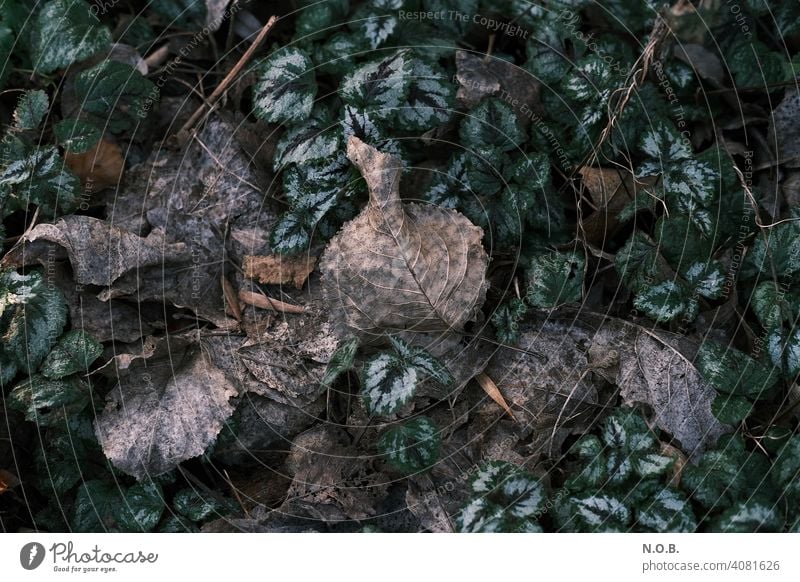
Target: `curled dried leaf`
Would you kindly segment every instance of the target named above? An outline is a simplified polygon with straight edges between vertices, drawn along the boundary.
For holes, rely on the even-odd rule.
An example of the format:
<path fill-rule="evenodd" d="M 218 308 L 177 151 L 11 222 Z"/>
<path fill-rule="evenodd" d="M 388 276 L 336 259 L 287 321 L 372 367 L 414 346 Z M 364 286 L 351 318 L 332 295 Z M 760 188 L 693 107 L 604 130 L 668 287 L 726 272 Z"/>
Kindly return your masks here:
<path fill-rule="evenodd" d="M 298 257 L 275 255 L 263 256 L 245 255 L 243 263 L 243 269 L 246 277 L 257 280 L 263 284 L 271 284 L 276 285 L 293 284 L 297 289 L 301 289 L 306 280 L 313 270 L 316 263 L 316 257 L 310 256 L 296 256 Z"/>

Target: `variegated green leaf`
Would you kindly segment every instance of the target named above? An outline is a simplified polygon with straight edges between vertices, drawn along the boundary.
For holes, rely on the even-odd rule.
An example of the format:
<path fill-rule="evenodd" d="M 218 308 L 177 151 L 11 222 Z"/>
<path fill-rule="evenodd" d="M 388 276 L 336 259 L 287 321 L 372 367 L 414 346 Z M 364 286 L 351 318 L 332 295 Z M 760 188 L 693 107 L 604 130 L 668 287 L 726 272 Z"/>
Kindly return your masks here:
<path fill-rule="evenodd" d="M 409 85 L 411 79 L 409 74 L 411 65 L 408 51 L 402 50 L 391 54 L 382 59 L 370 62 L 358 68 L 343 78 L 340 84 L 339 93 L 346 103 L 364 111 L 370 112 L 377 119 L 388 119 L 394 116 L 407 98 Z"/>
<path fill-rule="evenodd" d="M 713 530 L 717 532 L 734 533 L 780 532 L 783 524 L 783 520 L 774 504 L 758 500 L 745 500 L 736 503 L 715 520 Z"/>
<path fill-rule="evenodd" d="M 553 252 L 548 254 L 536 256 L 532 259 L 528 274 L 528 281 L 527 300 L 532 306 L 542 308 L 553 308 L 566 303 L 578 302 L 582 299 L 585 262 L 584 255 L 574 250 L 573 252 Z"/>
<path fill-rule="evenodd" d="M 268 57 L 259 61 L 254 67 L 257 79 L 253 89 L 254 113 L 258 118 L 271 123 L 297 122 L 308 118 L 313 108 L 317 89 L 312 60 L 303 50 L 292 47 L 285 47 L 276 51 Z"/>
<path fill-rule="evenodd" d="M 324 386 L 329 386 L 342 374 L 352 369 L 359 344 L 357 337 L 352 339 L 341 342 L 332 355 L 321 382 Z"/>
<path fill-rule="evenodd" d="M 24 92 L 20 98 L 13 114 L 14 124 L 14 128 L 18 130 L 34 130 L 38 128 L 46 116 L 49 109 L 49 100 L 47 94 L 41 90 L 30 90 Z"/>
<path fill-rule="evenodd" d="M 378 442 L 378 449 L 386 456 L 387 460 L 395 469 L 408 474 L 424 471 L 432 466 L 438 458 L 441 442 L 439 430 L 433 421 L 426 417 L 417 417 L 398 426 L 388 429 Z"/>
<path fill-rule="evenodd" d="M 512 107 L 500 98 L 485 98 L 474 108 L 461 123 L 459 134 L 463 146 L 470 149 L 485 151 L 492 148 L 507 152 L 515 150 L 527 139 L 525 131 Z"/>
<path fill-rule="evenodd" d="M 395 413 L 409 401 L 415 392 L 418 381 L 418 373 L 416 369 L 408 364 L 400 357 L 392 353 L 382 352 L 370 359 L 364 366 L 362 381 L 362 393 L 368 411 L 372 414 L 384 416 Z"/>
<path fill-rule="evenodd" d="M 681 492 L 671 488 L 664 488 L 657 493 L 654 498 L 638 507 L 636 513 L 636 520 L 638 525 L 646 530 L 660 533 L 673 532 L 694 532 L 697 528 L 697 522 L 689 502 Z"/>
<path fill-rule="evenodd" d="M 102 354 L 102 344 L 96 341 L 92 336 L 81 330 L 72 330 L 63 335 L 46 358 L 40 372 L 46 377 L 53 380 L 60 379 L 71 374 L 82 372 L 86 374 L 90 365 Z"/>
<path fill-rule="evenodd" d="M 78 119 L 70 118 L 58 122 L 53 128 L 56 139 L 61 146 L 66 150 L 75 153 L 83 153 L 93 148 L 102 137 L 102 131 L 94 124 L 90 122 Z"/>
<path fill-rule="evenodd" d="M 706 340 L 698 351 L 696 363 L 698 369 L 706 380 L 718 391 L 728 394 L 759 398 L 769 391 L 778 379 L 778 375 L 774 369 L 770 369 L 755 360 L 748 355 L 734 348 L 720 344 L 712 340 Z"/>

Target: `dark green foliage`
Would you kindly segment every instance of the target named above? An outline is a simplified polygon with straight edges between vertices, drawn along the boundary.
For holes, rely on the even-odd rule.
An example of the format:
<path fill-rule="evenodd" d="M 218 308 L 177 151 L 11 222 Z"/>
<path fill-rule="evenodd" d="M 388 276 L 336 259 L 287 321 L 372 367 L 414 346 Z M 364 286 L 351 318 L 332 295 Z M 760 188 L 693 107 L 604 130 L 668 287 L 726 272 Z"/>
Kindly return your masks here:
<path fill-rule="evenodd" d="M 426 470 L 432 466 L 438 459 L 440 444 L 439 428 L 427 417 L 418 417 L 391 428 L 384 433 L 378 443 L 378 448 L 386 457 L 389 464 L 400 472 L 411 474 Z"/>

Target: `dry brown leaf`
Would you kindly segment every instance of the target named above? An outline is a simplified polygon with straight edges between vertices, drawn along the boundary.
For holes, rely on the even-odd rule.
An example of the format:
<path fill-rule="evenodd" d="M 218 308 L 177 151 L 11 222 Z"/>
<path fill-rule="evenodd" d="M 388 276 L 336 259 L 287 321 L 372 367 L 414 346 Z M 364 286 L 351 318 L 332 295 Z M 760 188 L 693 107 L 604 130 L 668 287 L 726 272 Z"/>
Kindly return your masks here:
<path fill-rule="evenodd" d="M 516 114 L 526 122 L 530 122 L 530 113 L 540 109 L 539 100 L 540 83 L 531 73 L 512 63 L 495 57 L 487 57 L 465 51 L 456 51 L 457 80 L 460 86 L 457 93 L 457 100 L 468 109 L 473 107 L 484 98 L 488 96 L 497 96 L 502 92 L 506 100 L 516 104 Z"/>
<path fill-rule="evenodd" d="M 590 243 L 599 244 L 611 237 L 616 233 L 620 226 L 617 216 L 626 205 L 633 200 L 637 193 L 650 187 L 655 183 L 657 177 L 650 177 L 635 179 L 632 173 L 617 169 L 586 167 L 580 169 L 580 174 L 585 185 L 597 210 L 582 222 L 586 238 Z"/>
<path fill-rule="evenodd" d="M 786 165 L 787 167 L 796 168 L 800 167 L 800 125 L 797 121 L 800 117 L 800 91 L 792 88 L 786 91 L 782 101 L 772 112 L 768 141 L 777 145 L 776 158 L 777 163 Z"/>
<path fill-rule="evenodd" d="M 721 87 L 724 85 L 725 73 L 719 56 L 700 44 L 690 43 L 677 43 L 675 46 L 675 52 L 674 57 L 692 67 L 701 78 L 710 82 L 716 87 Z"/>
<path fill-rule="evenodd" d="M 259 283 L 265 284 L 282 285 L 292 283 L 297 289 L 301 289 L 316 265 L 316 257 L 306 255 L 298 257 L 292 257 L 277 255 L 262 256 L 246 255 L 243 262 L 245 277 L 258 280 Z"/>
<path fill-rule="evenodd" d="M 262 294 L 257 293 L 244 290 L 240 290 L 239 295 L 240 301 L 248 305 L 251 305 L 262 309 L 266 309 L 283 313 L 296 314 L 300 314 L 305 312 L 305 307 L 294 305 L 275 299 L 269 298 Z"/>
<path fill-rule="evenodd" d="M 0 468 L 0 495 L 17 486 L 20 482 L 16 476 L 10 472 Z"/>
<path fill-rule="evenodd" d="M 477 317 L 487 290 L 486 272 L 488 257 L 481 243 L 483 231 L 458 212 L 429 205 L 403 204 L 398 193 L 402 164 L 398 158 L 380 152 L 353 136 L 348 142 L 348 156 L 365 177 L 370 193 L 370 201 L 365 209 L 342 229 L 330 243 L 320 263 L 325 296 L 340 335 L 348 336 L 354 333 L 367 342 L 392 331 L 455 333 L 462 331 L 465 324 Z"/>
<path fill-rule="evenodd" d="M 223 292 L 226 306 L 235 319 L 240 322 L 242 321 L 242 316 L 241 307 L 235 290 L 233 286 L 227 278 L 223 276 L 222 281 Z"/>
<path fill-rule="evenodd" d="M 493 380 L 489 376 L 484 373 L 480 373 L 475 378 L 478 383 L 487 395 L 505 411 L 512 419 L 516 420 L 516 419 L 512 411 L 509 407 L 499 389 Z"/>
<path fill-rule="evenodd" d="M 70 170 L 81 179 L 85 189 L 91 192 L 96 192 L 108 187 L 114 187 L 120 182 L 124 167 L 124 161 L 120 147 L 116 144 L 101 139 L 95 147 L 83 153 L 66 152 L 64 156 L 65 161 Z"/>

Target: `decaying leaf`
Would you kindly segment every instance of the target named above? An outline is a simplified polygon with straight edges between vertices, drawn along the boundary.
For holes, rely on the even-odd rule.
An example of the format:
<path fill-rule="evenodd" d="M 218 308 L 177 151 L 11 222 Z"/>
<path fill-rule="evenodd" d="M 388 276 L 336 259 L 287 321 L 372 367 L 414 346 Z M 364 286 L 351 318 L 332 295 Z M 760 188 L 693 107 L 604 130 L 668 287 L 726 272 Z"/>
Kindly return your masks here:
<path fill-rule="evenodd" d="M 485 276 L 488 260 L 481 243 L 483 231 L 456 211 L 418 204 L 403 204 L 399 196 L 399 181 L 403 166 L 398 158 L 380 152 L 352 136 L 348 143 L 348 156 L 364 175 L 370 191 L 370 202 L 358 217 L 346 225 L 330 243 L 321 260 L 325 296 L 342 337 L 355 333 L 368 342 L 393 331 L 449 333 L 461 331 L 466 323 L 476 318 L 488 286 Z"/>
<path fill-rule="evenodd" d="M 265 295 L 245 290 L 239 291 L 239 299 L 242 303 L 263 309 L 266 309 L 283 313 L 292 313 L 297 314 L 305 312 L 302 306 L 293 305 L 280 300 L 270 298 Z"/>
<path fill-rule="evenodd" d="M 295 257 L 277 255 L 261 256 L 245 255 L 243 263 L 245 277 L 258 280 L 258 283 L 278 285 L 293 284 L 297 289 L 301 289 L 306 280 L 315 267 L 317 257 L 304 255 Z"/>
<path fill-rule="evenodd" d="M 483 373 L 479 373 L 475 378 L 478 383 L 487 395 L 495 402 L 513 419 L 515 419 L 514 415 L 494 381 L 487 375 Z"/>
<path fill-rule="evenodd" d="M 461 104 L 470 109 L 476 105 L 484 98 L 490 96 L 498 96 L 502 91 L 509 101 L 515 101 L 518 105 L 517 114 L 521 118 L 530 120 L 530 113 L 539 109 L 539 96 L 540 84 L 535 77 L 521 67 L 499 58 L 491 58 L 465 51 L 456 51 L 457 79 L 460 85 L 456 97 Z M 527 109 L 527 118 L 523 109 L 523 104 Z"/>
<path fill-rule="evenodd" d="M 117 468 L 139 479 L 156 476 L 172 469 L 185 460 L 201 455 L 217 436 L 234 409 L 230 399 L 238 394 L 238 390 L 198 347 L 182 339 L 173 340 L 163 339 L 156 343 L 153 357 L 136 359 L 128 366 L 127 373 L 119 375 L 119 383 L 111 392 L 106 406 L 96 419 L 96 434 L 106 455 Z"/>
<path fill-rule="evenodd" d="M 618 216 L 625 206 L 633 201 L 640 192 L 647 192 L 656 181 L 656 177 L 635 178 L 633 174 L 619 169 L 583 167 L 579 172 L 597 210 L 582 222 L 587 241 L 598 244 L 611 237 L 618 231 L 621 225 Z"/>
<path fill-rule="evenodd" d="M 4 469 L 0 469 L 0 495 L 10 490 L 17 486 L 20 482 L 18 478 L 12 473 Z"/>
<path fill-rule="evenodd" d="M 769 143 L 777 143 L 776 161 L 794 169 L 800 167 L 800 128 L 797 122 L 800 111 L 800 91 L 789 89 L 780 104 L 774 109 L 769 130 Z"/>
<path fill-rule="evenodd" d="M 120 182 L 124 167 L 124 160 L 120 147 L 116 144 L 101 138 L 95 146 L 87 151 L 79 153 L 68 151 L 64 154 L 64 160 L 72 172 L 81 179 L 85 189 L 91 192 L 95 192 L 105 188 L 115 186 Z"/>

